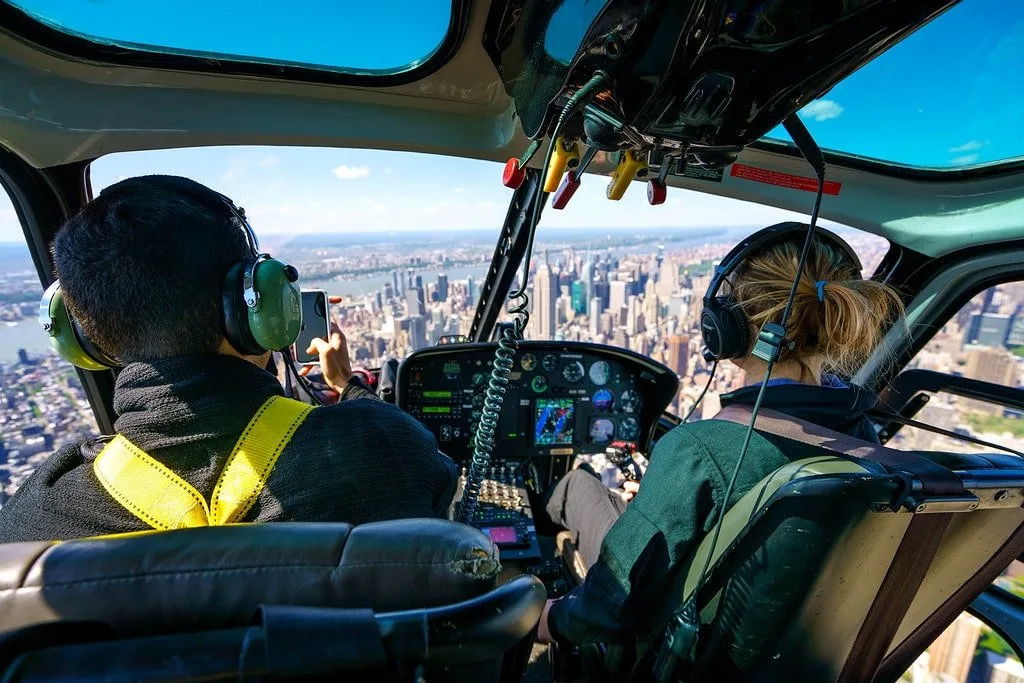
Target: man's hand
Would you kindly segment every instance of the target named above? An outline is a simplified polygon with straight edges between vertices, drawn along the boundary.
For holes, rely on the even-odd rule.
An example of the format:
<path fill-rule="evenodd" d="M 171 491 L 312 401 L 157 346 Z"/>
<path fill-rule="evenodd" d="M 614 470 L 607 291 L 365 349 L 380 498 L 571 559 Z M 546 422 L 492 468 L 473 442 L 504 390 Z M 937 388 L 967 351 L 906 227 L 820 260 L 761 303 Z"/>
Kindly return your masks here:
<path fill-rule="evenodd" d="M 638 491 L 639 491 L 640 483 L 635 481 L 627 480 L 623 483 L 622 488 L 623 492 L 620 494 L 626 502 L 630 502 L 635 496 Z"/>
<path fill-rule="evenodd" d="M 553 639 L 548 624 L 549 614 L 551 606 L 558 600 L 552 599 L 548 599 L 544 607 L 539 621 L 536 639 L 538 643 L 548 644 L 552 643 Z"/>
<path fill-rule="evenodd" d="M 324 380 L 331 388 L 340 394 L 343 390 L 353 375 L 347 345 L 347 340 L 336 323 L 331 324 L 329 341 L 321 338 L 314 339 L 306 350 L 308 354 L 318 353 Z M 310 366 L 304 366 L 299 371 L 300 375 L 305 376 L 310 370 Z"/>

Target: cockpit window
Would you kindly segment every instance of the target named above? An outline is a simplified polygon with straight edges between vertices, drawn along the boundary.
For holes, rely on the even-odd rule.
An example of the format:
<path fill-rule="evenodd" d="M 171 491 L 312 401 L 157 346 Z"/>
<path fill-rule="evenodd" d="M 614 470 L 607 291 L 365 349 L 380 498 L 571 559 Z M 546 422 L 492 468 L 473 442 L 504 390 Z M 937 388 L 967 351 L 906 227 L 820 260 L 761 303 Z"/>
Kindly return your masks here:
<path fill-rule="evenodd" d="M 1024 3 L 1001 0 L 964 0 L 856 72 L 801 110 L 800 116 L 822 148 L 904 166 L 943 169 L 957 169 L 1024 158 L 1024 132 L 1018 122 L 1024 102 L 1024 94 L 1018 86 L 1024 61 Z M 780 126 L 769 133 L 768 138 L 789 142 L 789 136 Z"/>
<path fill-rule="evenodd" d="M 352 74 L 389 75 L 413 70 L 431 57 L 444 42 L 452 22 L 452 0 L 380 0 L 373 2 L 339 2 L 327 0 L 264 0 L 254 3 L 247 0 L 150 0 L 143 2 L 128 0 L 4 0 L 47 27 L 96 44 L 146 52 L 242 62 L 304 67 Z"/>

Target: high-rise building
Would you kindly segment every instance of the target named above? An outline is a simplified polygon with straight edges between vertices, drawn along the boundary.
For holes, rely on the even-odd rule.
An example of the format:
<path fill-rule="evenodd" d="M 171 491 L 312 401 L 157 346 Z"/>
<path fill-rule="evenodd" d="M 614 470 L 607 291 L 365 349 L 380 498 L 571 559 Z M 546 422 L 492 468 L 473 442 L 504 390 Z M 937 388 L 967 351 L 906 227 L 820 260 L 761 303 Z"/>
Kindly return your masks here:
<path fill-rule="evenodd" d="M 406 295 L 407 310 L 410 317 L 415 316 L 423 316 L 425 313 L 425 304 L 423 290 L 420 288 L 412 287 L 407 290 Z"/>
<path fill-rule="evenodd" d="M 579 280 L 583 287 L 584 291 L 584 301 L 589 302 L 594 296 L 594 268 L 589 253 L 581 268 Z"/>
<path fill-rule="evenodd" d="M 403 296 L 404 292 L 403 282 L 400 273 L 398 269 L 392 272 L 393 282 L 394 296 L 397 298 Z"/>
<path fill-rule="evenodd" d="M 573 311 L 578 314 L 586 314 L 588 300 L 585 296 L 585 289 L 582 281 L 577 280 L 571 284 L 571 300 Z"/>
<path fill-rule="evenodd" d="M 968 614 L 962 614 L 928 647 L 928 667 L 931 673 L 944 674 L 951 677 L 958 683 L 966 683 L 981 633 L 982 622 Z"/>
<path fill-rule="evenodd" d="M 667 365 L 680 377 L 685 376 L 688 370 L 689 352 L 689 337 L 685 335 L 673 335 L 668 338 L 668 361 Z"/>
<path fill-rule="evenodd" d="M 475 305 L 476 301 L 475 282 L 471 275 L 467 280 L 467 303 L 471 306 Z"/>
<path fill-rule="evenodd" d="M 395 291 L 393 287 L 391 281 L 385 282 L 383 292 L 383 296 L 385 300 L 390 300 L 395 298 Z"/>
<path fill-rule="evenodd" d="M 619 311 L 626 303 L 626 282 L 617 280 L 609 283 L 609 288 L 610 292 L 608 308 L 614 315 L 618 315 Z"/>
<path fill-rule="evenodd" d="M 409 331 L 409 351 L 414 351 L 427 346 L 426 331 L 426 321 L 422 315 L 414 315 L 409 317 L 408 321 Z"/>
<path fill-rule="evenodd" d="M 1001 348 L 979 346 L 965 349 L 966 361 L 964 375 L 969 378 L 993 383 L 1005 386 L 1016 387 L 1018 378 L 1018 366 L 1013 356 Z"/>
<path fill-rule="evenodd" d="M 439 273 L 437 279 L 437 291 L 440 301 L 447 301 L 449 292 L 449 285 L 447 275 L 443 273 Z"/>
<path fill-rule="evenodd" d="M 1011 321 L 1006 342 L 1007 346 L 1024 346 L 1024 311 L 1018 309 Z"/>
<path fill-rule="evenodd" d="M 665 258 L 662 262 L 658 273 L 657 292 L 657 296 L 667 299 L 672 295 L 678 283 L 679 271 L 677 267 L 671 258 Z"/>
<path fill-rule="evenodd" d="M 590 335 L 592 339 L 596 338 L 599 332 L 599 327 L 601 311 L 601 300 L 595 297 L 590 299 L 588 316 L 589 320 Z"/>
<path fill-rule="evenodd" d="M 550 268 L 545 260 L 538 268 L 534 277 L 534 287 L 533 318 L 536 322 L 537 335 L 539 339 L 548 340 L 553 339 L 556 326 L 556 313 L 555 309 L 556 297 L 556 291 Z"/>
<path fill-rule="evenodd" d="M 1009 315 L 993 313 L 980 313 L 972 316 L 968 325 L 964 341 L 965 344 L 976 344 L 984 346 L 1001 347 L 1006 343 L 1010 330 L 1011 319 Z"/>
<path fill-rule="evenodd" d="M 383 294 L 381 290 L 376 290 L 374 297 L 374 312 L 378 312 L 383 309 L 383 305 L 384 299 Z"/>
<path fill-rule="evenodd" d="M 609 283 L 605 280 L 602 280 L 593 282 L 593 296 L 598 298 L 600 301 L 602 311 L 609 308 L 610 300 L 610 290 Z"/>

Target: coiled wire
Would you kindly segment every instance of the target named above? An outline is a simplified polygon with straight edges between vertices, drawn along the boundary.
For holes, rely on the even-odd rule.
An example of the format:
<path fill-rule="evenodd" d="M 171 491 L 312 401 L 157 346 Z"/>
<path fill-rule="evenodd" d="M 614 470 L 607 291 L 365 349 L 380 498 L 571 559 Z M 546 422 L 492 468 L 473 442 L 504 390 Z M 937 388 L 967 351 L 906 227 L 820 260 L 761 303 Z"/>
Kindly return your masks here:
<path fill-rule="evenodd" d="M 512 315 L 512 326 L 503 330 L 498 340 L 481 414 L 473 443 L 473 454 L 456 517 L 459 522 L 470 524 L 475 513 L 485 471 L 489 467 L 504 398 L 509 386 L 511 373 L 520 341 L 524 339 L 530 317 L 528 296 L 526 292 L 535 233 L 542 207 L 546 202 L 548 193 L 543 193 L 535 203 L 527 228 L 527 243 L 519 288 L 510 293 L 508 313 Z M 597 88 L 608 76 L 599 70 L 588 82 L 569 98 L 554 126 L 541 172 L 548 169 L 555 145 L 566 120 Z"/>

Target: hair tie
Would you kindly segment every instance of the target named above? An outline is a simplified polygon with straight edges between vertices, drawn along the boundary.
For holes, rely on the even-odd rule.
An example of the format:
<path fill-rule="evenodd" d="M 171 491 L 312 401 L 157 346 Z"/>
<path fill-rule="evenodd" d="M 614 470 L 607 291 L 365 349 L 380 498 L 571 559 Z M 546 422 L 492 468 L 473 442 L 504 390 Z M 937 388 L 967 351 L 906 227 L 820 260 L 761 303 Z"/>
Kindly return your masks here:
<path fill-rule="evenodd" d="M 817 298 L 820 302 L 824 302 L 825 298 L 825 286 L 828 282 L 823 280 L 821 281 L 816 281 L 815 285 L 817 293 Z"/>

